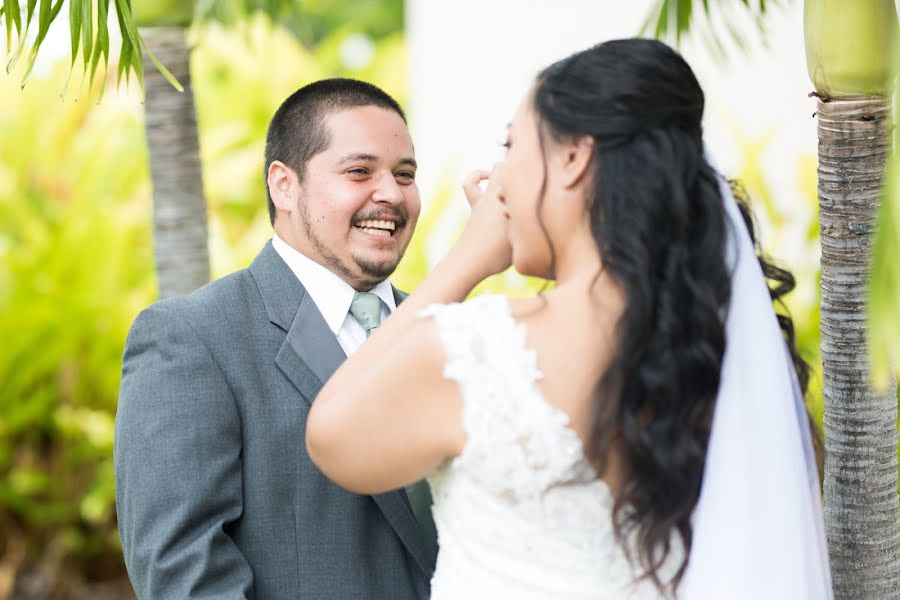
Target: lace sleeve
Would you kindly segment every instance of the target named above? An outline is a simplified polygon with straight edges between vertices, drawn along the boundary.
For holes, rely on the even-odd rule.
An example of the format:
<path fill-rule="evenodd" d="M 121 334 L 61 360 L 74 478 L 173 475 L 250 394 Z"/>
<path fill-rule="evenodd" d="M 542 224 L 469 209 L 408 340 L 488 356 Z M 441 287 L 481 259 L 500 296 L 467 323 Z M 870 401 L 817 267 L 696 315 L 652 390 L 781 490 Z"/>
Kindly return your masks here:
<path fill-rule="evenodd" d="M 458 383 L 463 403 L 462 424 L 468 438 L 463 451 L 454 461 L 453 467 L 464 469 L 488 487 L 512 500 L 535 494 L 577 474 L 573 470 L 582 457 L 581 442 L 568 426 L 569 416 L 547 404 L 540 395 L 537 384 L 542 375 L 537 366 L 535 353 L 527 347 L 525 327 L 514 322 L 505 296 L 485 295 L 461 304 L 435 305 L 422 311 L 420 315 L 434 317 L 446 357 L 444 376 Z"/>

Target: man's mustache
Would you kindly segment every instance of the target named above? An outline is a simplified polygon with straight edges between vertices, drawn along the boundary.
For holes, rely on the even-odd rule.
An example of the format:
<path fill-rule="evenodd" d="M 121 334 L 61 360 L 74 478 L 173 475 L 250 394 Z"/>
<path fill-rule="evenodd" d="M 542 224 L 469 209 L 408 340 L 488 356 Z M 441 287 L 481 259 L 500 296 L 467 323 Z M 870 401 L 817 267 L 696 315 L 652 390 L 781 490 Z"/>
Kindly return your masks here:
<path fill-rule="evenodd" d="M 357 213 L 354 219 L 355 226 L 361 222 L 371 220 L 384 220 L 396 222 L 398 227 L 402 227 L 406 224 L 407 218 L 404 212 L 399 209 L 392 209 L 384 208 L 382 209 Z"/>

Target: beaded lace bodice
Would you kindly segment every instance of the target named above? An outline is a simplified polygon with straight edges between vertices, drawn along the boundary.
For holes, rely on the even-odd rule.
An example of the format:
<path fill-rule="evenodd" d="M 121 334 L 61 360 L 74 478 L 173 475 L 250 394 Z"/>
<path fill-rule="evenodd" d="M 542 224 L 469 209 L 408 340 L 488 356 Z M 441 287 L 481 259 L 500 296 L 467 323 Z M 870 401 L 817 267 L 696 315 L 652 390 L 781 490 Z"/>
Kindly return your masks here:
<path fill-rule="evenodd" d="M 658 592 L 649 582 L 633 583 L 633 572 L 613 534 L 611 515 L 613 499 L 608 486 L 598 478 L 584 454 L 582 442 L 569 424 L 569 416 L 544 400 L 537 383 L 541 377 L 535 352 L 527 347 L 525 326 L 515 322 L 505 296 L 485 295 L 462 304 L 436 305 L 422 311 L 423 316 L 434 316 L 446 357 L 444 376 L 457 382 L 463 399 L 462 421 L 468 439 L 461 454 L 446 463 L 428 478 L 434 500 L 433 513 L 439 536 L 440 551 L 432 588 L 432 600 L 475 598 L 658 598 Z"/>

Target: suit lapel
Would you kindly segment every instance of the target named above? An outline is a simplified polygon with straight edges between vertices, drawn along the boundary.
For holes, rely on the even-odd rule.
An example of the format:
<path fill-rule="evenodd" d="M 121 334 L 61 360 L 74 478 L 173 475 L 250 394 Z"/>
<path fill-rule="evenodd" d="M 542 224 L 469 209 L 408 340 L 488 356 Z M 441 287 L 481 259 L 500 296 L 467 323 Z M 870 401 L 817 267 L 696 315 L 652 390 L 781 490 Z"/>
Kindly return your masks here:
<path fill-rule="evenodd" d="M 311 405 L 324 383 L 347 357 L 310 296 L 294 274 L 268 242 L 250 268 L 257 284 L 271 322 L 286 331 L 285 339 L 275 358 L 276 365 L 297 390 L 305 401 Z M 421 531 L 404 492 L 399 490 L 373 496 L 374 500 L 423 572 L 430 576 L 432 569 Z M 406 295 L 395 289 L 395 299 L 399 303 Z"/>
<path fill-rule="evenodd" d="M 398 306 L 407 298 L 408 294 L 392 286 L 393 296 L 394 294 L 395 304 Z"/>
<path fill-rule="evenodd" d="M 400 490 L 372 496 L 376 503 L 395 530 L 417 564 L 425 574 L 430 577 L 433 571 L 433 564 L 429 559 L 429 553 L 426 549 L 423 534 L 409 504 L 405 491 Z"/>
<path fill-rule="evenodd" d="M 284 342 L 276 358 L 276 363 L 285 375 L 291 380 L 301 393 L 306 401 L 311 404 L 323 385 L 346 357 L 335 336 L 328 326 L 309 294 L 304 294 Z M 291 370 L 299 363 L 303 365 L 298 373 Z"/>

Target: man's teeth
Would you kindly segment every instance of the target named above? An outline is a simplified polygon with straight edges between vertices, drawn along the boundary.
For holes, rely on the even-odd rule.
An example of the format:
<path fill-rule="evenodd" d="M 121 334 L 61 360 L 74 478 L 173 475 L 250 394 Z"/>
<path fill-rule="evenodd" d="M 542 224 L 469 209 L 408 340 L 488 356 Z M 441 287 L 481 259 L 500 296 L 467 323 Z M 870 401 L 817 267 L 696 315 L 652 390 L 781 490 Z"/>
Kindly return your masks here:
<path fill-rule="evenodd" d="M 379 220 L 368 220 L 358 223 L 356 226 L 362 229 L 367 233 L 383 237 L 390 237 L 392 231 L 394 231 L 397 224 L 391 221 Z"/>
<path fill-rule="evenodd" d="M 391 237 L 391 233 L 387 230 L 371 228 L 360 228 L 364 231 L 369 234 L 378 236 L 383 237 Z"/>
<path fill-rule="evenodd" d="M 392 231 L 396 228 L 396 224 L 392 221 L 378 220 L 367 220 L 359 223 L 358 226 L 364 228 L 371 228 L 384 229 Z"/>

